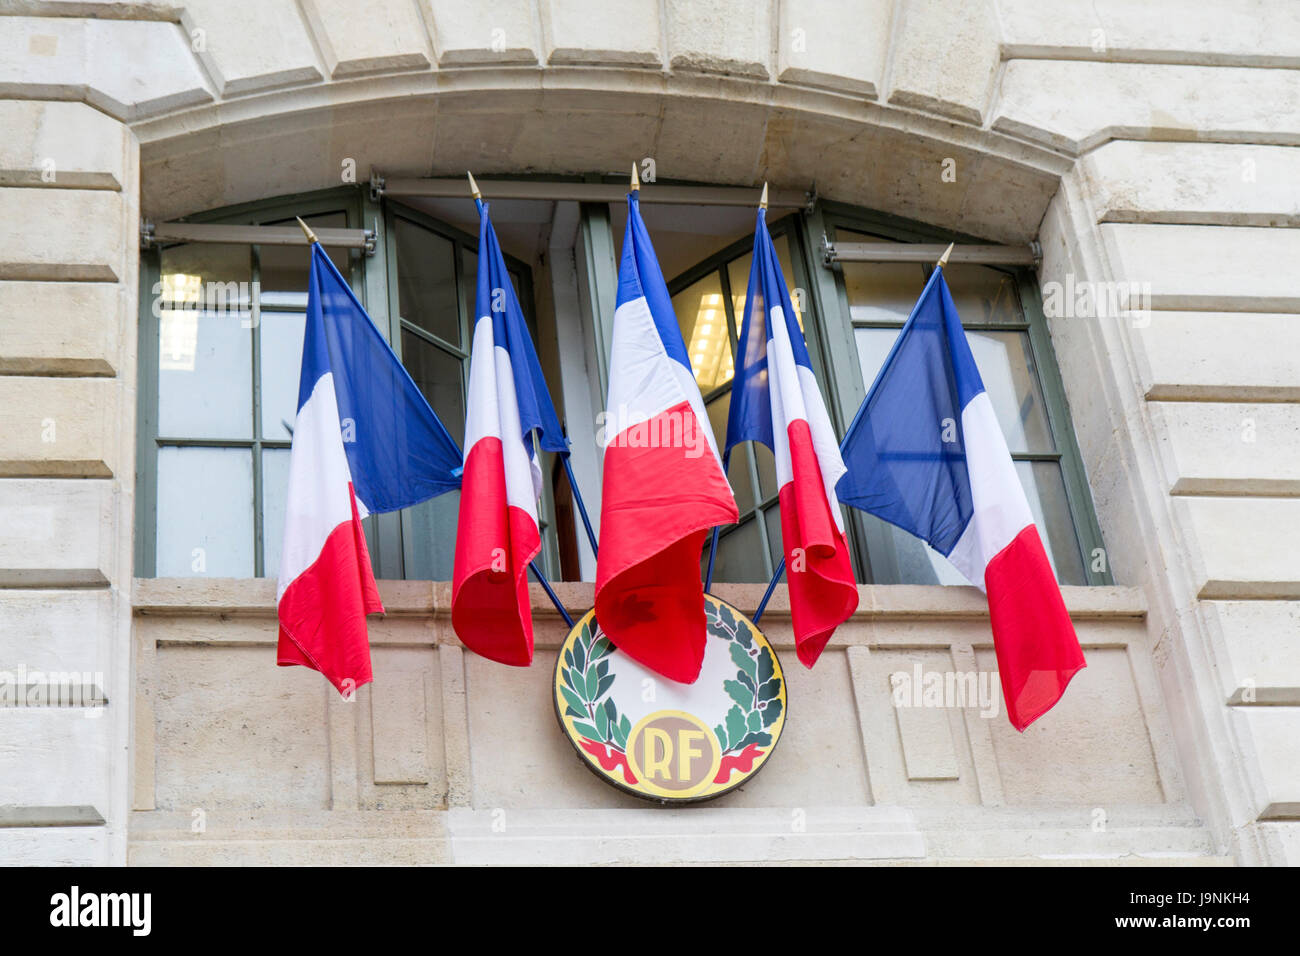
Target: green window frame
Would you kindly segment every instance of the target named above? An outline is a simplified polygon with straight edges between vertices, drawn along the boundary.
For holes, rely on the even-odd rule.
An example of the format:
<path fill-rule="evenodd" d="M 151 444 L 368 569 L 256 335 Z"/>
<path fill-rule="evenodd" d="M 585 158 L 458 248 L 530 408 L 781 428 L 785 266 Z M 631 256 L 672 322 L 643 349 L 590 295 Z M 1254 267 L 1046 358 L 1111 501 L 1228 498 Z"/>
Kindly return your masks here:
<path fill-rule="evenodd" d="M 429 346 L 456 362 L 459 416 L 442 415 L 453 436 L 461 436 L 474 315 L 473 261 L 477 255 L 477 238 L 412 208 L 385 200 L 375 201 L 360 187 L 345 187 L 227 207 L 188 217 L 188 222 L 257 225 L 292 223 L 295 215 L 310 221 L 325 214 L 341 214 L 344 220 L 329 225 L 371 229 L 377 234 L 374 251 L 327 249 L 399 359 L 414 347 Z M 163 448 L 247 448 L 252 458 L 252 573 L 244 577 L 274 577 L 279 568 L 267 566 L 264 542 L 281 531 L 268 525 L 264 501 L 268 475 L 263 453 L 290 449 L 289 438 L 266 438 L 262 424 L 262 316 L 274 313 L 302 313 L 303 304 L 283 296 L 251 295 L 248 306 L 252 425 L 250 438 L 215 438 L 160 434 L 160 313 L 169 311 L 154 290 L 162 290 L 164 249 L 154 244 L 140 252 L 140 295 L 135 574 L 141 578 L 158 576 L 159 471 Z M 365 529 L 377 578 L 450 579 L 457 492 L 400 512 L 367 517 Z M 397 238 L 401 223 L 409 223 L 451 245 L 454 276 L 455 321 L 459 341 L 450 341 L 401 314 Z M 538 562 L 551 577 L 559 567 L 551 488 L 547 484 L 539 510 L 544 548 Z M 525 262 L 505 256 L 527 319 L 536 336 L 531 269 Z M 421 551 L 419 535 L 428 533 L 430 509 L 439 509 L 443 532 L 450 512 L 450 538 L 432 554 Z M 264 247 L 248 245 L 250 283 L 259 280 Z M 296 355 L 283 374 L 291 378 L 295 396 L 301 361 Z M 306 273 L 305 248 L 277 247 L 301 255 Z M 420 383 L 432 403 L 427 385 L 446 386 L 444 380 Z M 552 465 L 546 454 L 543 469 Z"/>

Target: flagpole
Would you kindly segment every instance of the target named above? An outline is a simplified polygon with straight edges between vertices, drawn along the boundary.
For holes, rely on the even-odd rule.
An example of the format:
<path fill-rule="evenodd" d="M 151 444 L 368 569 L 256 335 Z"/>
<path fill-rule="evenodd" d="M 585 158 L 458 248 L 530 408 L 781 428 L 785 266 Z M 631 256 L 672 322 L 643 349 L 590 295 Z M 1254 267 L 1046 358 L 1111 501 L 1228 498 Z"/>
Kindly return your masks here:
<path fill-rule="evenodd" d="M 751 620 L 757 626 L 778 582 L 785 571 L 785 558 L 783 556 L 768 586 L 766 591 Z"/>
<path fill-rule="evenodd" d="M 584 502 L 578 487 L 570 462 L 570 455 L 566 453 L 561 456 L 570 487 L 581 518 L 594 556 L 598 556 L 598 543 Z"/>
<path fill-rule="evenodd" d="M 543 588 L 555 607 L 571 630 L 574 625 L 574 621 L 554 591 L 544 575 L 538 567 L 535 561 L 530 561 L 529 566 L 534 575 Z"/>
<path fill-rule="evenodd" d="M 467 176 L 469 181 L 471 192 L 476 204 L 476 207 L 481 211 L 483 205 L 481 192 L 471 172 L 467 171 Z"/>

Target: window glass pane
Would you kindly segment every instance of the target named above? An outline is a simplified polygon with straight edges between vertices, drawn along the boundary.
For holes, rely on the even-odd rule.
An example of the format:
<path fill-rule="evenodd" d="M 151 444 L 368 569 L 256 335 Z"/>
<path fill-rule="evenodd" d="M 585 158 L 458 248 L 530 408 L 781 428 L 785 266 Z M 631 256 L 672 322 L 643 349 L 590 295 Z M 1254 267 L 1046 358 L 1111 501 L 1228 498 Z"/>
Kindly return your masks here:
<path fill-rule="evenodd" d="M 472 327 L 477 318 L 475 313 L 477 294 L 476 290 L 478 257 L 476 252 L 466 248 L 462 250 L 462 290 L 464 314 L 469 317 L 469 321 Z"/>
<path fill-rule="evenodd" d="M 737 259 L 733 259 L 727 266 L 737 337 L 743 328 L 744 312 L 747 299 L 748 283 L 753 261 L 752 253 L 747 253 Z"/>
<path fill-rule="evenodd" d="M 1027 494 L 1031 510 L 1050 560 L 1061 584 L 1084 585 L 1088 583 L 1084 569 L 1080 548 L 1069 508 L 1059 463 L 1051 461 L 1017 461 L 1016 466 L 1018 474 Z"/>
<path fill-rule="evenodd" d="M 985 266 L 958 263 L 945 266 L 944 277 L 963 325 L 1002 323 L 1021 323 L 1025 321 L 1020 305 L 1015 280 L 1007 273 Z"/>
<path fill-rule="evenodd" d="M 450 581 L 452 577 L 460 495 L 460 491 L 453 491 L 415 506 L 403 513 L 410 515 L 408 527 L 411 537 L 405 571 L 406 579 Z"/>
<path fill-rule="evenodd" d="M 682 333 L 693 372 L 702 391 L 706 394 L 731 380 L 734 372 L 730 336 L 721 288 L 720 275 L 715 272 L 697 281 L 673 297 L 672 302 Z"/>
<path fill-rule="evenodd" d="M 767 530 L 771 564 L 774 570 L 784 555 L 782 530 L 779 505 L 775 504 L 764 511 L 764 518 Z"/>
<path fill-rule="evenodd" d="M 967 338 L 978 370 L 1011 452 L 1052 452 L 1053 444 L 1027 334 L 1022 332 L 984 331 L 967 330 Z"/>
<path fill-rule="evenodd" d="M 967 340 L 1011 453 L 1051 453 L 1054 448 L 1043 399 L 1027 333 L 967 330 Z M 900 333 L 894 328 L 860 328 L 854 330 L 865 389 L 870 389 Z"/>
<path fill-rule="evenodd" d="M 260 287 L 265 292 L 306 292 L 308 287 L 310 256 L 305 246 L 282 246 L 259 245 Z M 346 282 L 351 280 L 351 251 L 341 247 L 322 244 L 325 251 Z M 341 212 L 302 217 L 308 225 L 314 228 L 347 228 L 346 214 Z M 263 224 L 298 228 L 295 217 L 268 222 Z"/>
<path fill-rule="evenodd" d="M 161 576 L 251 577 L 254 570 L 252 457 L 248 449 L 188 447 L 165 447 L 158 450 L 157 535 L 156 573 Z"/>
<path fill-rule="evenodd" d="M 752 517 L 736 527 L 726 531 L 720 536 L 715 564 L 714 580 L 721 582 L 766 582 L 769 576 L 759 534 L 757 520 Z M 707 541 L 707 537 L 703 562 L 707 563 Z"/>
<path fill-rule="evenodd" d="M 250 287 L 251 272 L 248 246 L 217 244 L 195 244 L 164 249 L 161 259 L 161 299 L 159 313 L 159 404 L 158 427 L 160 435 L 193 438 L 251 438 L 252 423 Z"/>
<path fill-rule="evenodd" d="M 756 504 L 750 472 L 750 459 L 755 446 L 748 441 L 732 449 L 729 465 L 728 476 L 739 512 L 743 515 Z"/>
<path fill-rule="evenodd" d="M 263 576 L 274 578 L 278 576 L 285 518 L 285 503 L 288 485 L 290 449 L 263 449 L 262 454 L 262 506 Z"/>
<path fill-rule="evenodd" d="M 403 362 L 415 383 L 421 390 L 435 412 L 458 444 L 463 444 L 465 413 L 461 373 L 462 360 L 429 343 L 413 332 L 404 329 L 401 337 Z"/>
<path fill-rule="evenodd" d="M 868 523 L 878 523 L 885 531 L 885 536 L 892 540 L 898 569 L 898 583 L 913 584 L 965 585 L 969 583 L 961 573 L 944 557 L 918 538 L 871 515 L 867 515 Z M 896 583 L 878 580 L 877 583 Z"/>
<path fill-rule="evenodd" d="M 854 336 L 860 362 L 865 392 L 869 391 L 895 342 L 901 329 L 886 328 L 860 327 L 854 329 Z"/>
<path fill-rule="evenodd" d="M 453 345 L 461 345 L 461 324 L 457 301 L 454 243 L 408 220 L 395 217 L 396 277 L 400 315 L 406 321 L 419 326 Z"/>
<path fill-rule="evenodd" d="M 919 263 L 885 263 L 843 262 L 842 267 L 851 320 L 861 322 L 904 322 L 925 285 L 926 277 L 923 265 Z M 858 243 L 890 241 L 875 236 L 844 229 L 836 229 L 836 241 Z"/>
<path fill-rule="evenodd" d="M 731 485 L 738 509 L 742 515 L 753 508 L 755 502 L 753 488 L 749 470 L 749 459 L 751 443 L 745 442 L 732 449 L 728 470 L 728 478 Z M 730 403 L 730 391 L 726 391 L 708 403 L 706 407 L 719 452 L 724 451 Z"/>
<path fill-rule="evenodd" d="M 166 309 L 201 309 L 214 312 L 247 312 L 251 295 L 251 262 L 249 246 L 240 244 L 195 243 L 168 247 L 161 252 L 161 291 L 162 307 Z"/>
<path fill-rule="evenodd" d="M 263 439 L 289 441 L 292 436 L 292 427 L 296 417 L 305 323 L 305 314 L 265 311 L 260 314 L 259 327 L 260 347 L 261 425 Z"/>
<path fill-rule="evenodd" d="M 777 494 L 774 456 L 773 452 L 764 445 L 753 445 L 757 463 L 762 498 L 765 500 Z"/>

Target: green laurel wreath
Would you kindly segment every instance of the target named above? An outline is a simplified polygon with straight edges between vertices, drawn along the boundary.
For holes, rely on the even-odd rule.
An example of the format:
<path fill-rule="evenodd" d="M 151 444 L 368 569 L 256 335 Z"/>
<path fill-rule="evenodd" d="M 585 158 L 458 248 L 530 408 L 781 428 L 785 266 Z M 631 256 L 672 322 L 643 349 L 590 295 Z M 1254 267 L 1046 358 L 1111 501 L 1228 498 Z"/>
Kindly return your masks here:
<path fill-rule="evenodd" d="M 565 715 L 574 717 L 574 730 L 593 741 L 611 745 L 625 752 L 632 727 L 628 717 L 620 714 L 612 698 L 606 696 L 615 680 L 610 674 L 608 658 L 614 648 L 609 639 L 602 634 L 593 637 L 589 624 L 584 623 L 571 649 L 566 648 L 561 690 L 566 704 Z"/>
<path fill-rule="evenodd" d="M 724 681 L 724 689 L 734 702 L 722 723 L 713 728 L 725 754 L 742 751 L 751 744 L 769 746 L 773 738 L 768 731 L 780 717 L 783 705 L 780 699 L 781 679 L 775 675 L 775 664 L 769 647 L 756 647 L 749 629 L 738 622 L 727 605 L 717 603 L 714 614 L 708 616 L 709 624 L 729 639 L 731 659 L 738 667 L 736 679 Z"/>
<path fill-rule="evenodd" d="M 740 752 L 750 745 L 768 746 L 773 742 L 769 731 L 782 714 L 781 679 L 775 675 L 775 663 L 769 648 L 756 646 L 749 629 L 740 624 L 727 606 L 719 603 L 707 617 L 709 625 L 728 640 L 731 659 L 738 668 L 735 679 L 724 681 L 724 689 L 733 702 L 722 724 L 714 727 L 723 754 Z M 566 705 L 565 716 L 574 718 L 574 729 L 587 739 L 626 751 L 631 724 L 627 716 L 620 713 L 612 698 L 607 696 L 614 682 L 607 659 L 615 648 L 604 634 L 594 635 L 585 622 L 571 649 L 566 648 L 561 690 Z"/>

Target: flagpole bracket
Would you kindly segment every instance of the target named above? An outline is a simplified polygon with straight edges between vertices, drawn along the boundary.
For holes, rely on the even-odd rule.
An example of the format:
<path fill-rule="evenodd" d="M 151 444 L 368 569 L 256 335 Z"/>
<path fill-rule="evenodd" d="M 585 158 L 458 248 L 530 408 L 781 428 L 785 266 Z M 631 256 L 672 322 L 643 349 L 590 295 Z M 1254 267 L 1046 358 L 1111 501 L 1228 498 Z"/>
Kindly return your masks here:
<path fill-rule="evenodd" d="M 154 223 L 150 220 L 142 217 L 140 221 L 140 249 L 145 250 L 150 249 L 157 245 Z"/>
<path fill-rule="evenodd" d="M 386 188 L 386 183 L 385 179 L 377 170 L 372 167 L 370 171 L 369 192 L 370 198 L 372 202 L 379 202 L 385 194 Z"/>
<path fill-rule="evenodd" d="M 363 252 L 366 257 L 373 257 L 377 248 L 377 221 L 375 221 L 375 228 L 363 230 L 364 236 L 364 241 Z"/>
<path fill-rule="evenodd" d="M 820 240 L 820 248 L 823 265 L 830 269 L 838 259 L 838 257 L 834 244 L 830 242 L 827 234 L 823 231 Z"/>
<path fill-rule="evenodd" d="M 803 209 L 805 214 L 810 216 L 815 213 L 817 204 L 819 200 L 815 182 L 811 186 L 809 190 L 805 192 L 805 203 Z"/>

